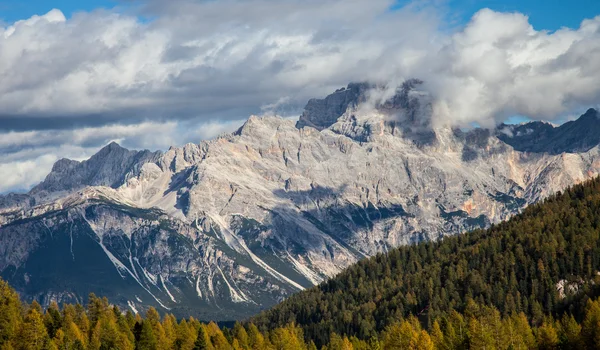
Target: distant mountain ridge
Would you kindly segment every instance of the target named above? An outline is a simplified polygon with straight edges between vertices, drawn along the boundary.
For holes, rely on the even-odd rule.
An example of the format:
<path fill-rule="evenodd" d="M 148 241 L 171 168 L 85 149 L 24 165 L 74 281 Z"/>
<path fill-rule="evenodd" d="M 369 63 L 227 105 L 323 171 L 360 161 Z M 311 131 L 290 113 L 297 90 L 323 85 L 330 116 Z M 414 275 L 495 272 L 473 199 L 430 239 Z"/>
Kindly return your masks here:
<path fill-rule="evenodd" d="M 532 122 L 519 125 L 509 125 L 503 124 L 498 127 L 497 131 L 497 136 L 504 142 L 508 144 L 517 150 L 528 152 L 544 152 L 552 154 L 585 152 L 597 146 L 600 142 L 600 116 L 597 110 L 591 108 L 577 120 L 567 122 L 557 127 L 545 122 Z"/>
<path fill-rule="evenodd" d="M 165 152 L 130 151 L 112 143 L 84 163 L 61 159 L 43 182 L 26 195 L 0 196 L 0 274 L 26 298 L 35 298 L 46 304 L 51 300 L 80 301 L 91 291 L 107 296 L 121 306 L 139 310 L 151 305 L 185 315 L 193 314 L 204 319 L 227 320 L 243 318 L 272 305 L 295 292 L 329 278 L 356 261 L 403 244 L 429 240 L 502 221 L 519 212 L 526 205 L 600 173 L 599 145 L 586 149 L 591 142 L 568 146 L 569 135 L 561 139 L 564 153 L 530 151 L 529 139 L 520 139 L 518 126 L 510 130 L 518 139 L 508 139 L 509 130 L 461 130 L 431 127 L 431 99 L 417 81 L 409 81 L 389 100 L 369 109 L 362 108 L 366 98 L 364 85 L 353 84 L 322 100 L 311 100 L 298 123 L 276 117 L 252 117 L 236 132 L 216 139 L 169 149 Z M 559 129 L 567 135 L 578 128 Z M 591 123 L 587 113 L 582 122 Z"/>
<path fill-rule="evenodd" d="M 150 162 L 157 162 L 163 152 L 137 151 L 131 151 L 121 147 L 117 143 L 112 142 L 94 155 L 88 160 L 81 162 L 65 159 L 61 159 L 55 163 L 50 173 L 43 182 L 33 188 L 31 193 L 70 191 L 88 186 L 105 186 L 113 188 L 117 188 L 127 180 L 127 176 L 134 176 L 140 172 L 140 165 Z"/>

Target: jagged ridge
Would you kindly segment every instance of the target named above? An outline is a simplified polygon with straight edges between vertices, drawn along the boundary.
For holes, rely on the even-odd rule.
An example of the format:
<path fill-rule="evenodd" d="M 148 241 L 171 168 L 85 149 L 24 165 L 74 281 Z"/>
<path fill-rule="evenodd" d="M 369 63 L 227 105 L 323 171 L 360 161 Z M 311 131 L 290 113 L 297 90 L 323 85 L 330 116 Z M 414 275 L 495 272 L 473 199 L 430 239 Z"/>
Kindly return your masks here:
<path fill-rule="evenodd" d="M 50 282 L 33 285 L 36 278 L 27 268 L 31 255 L 47 253 L 57 231 L 77 248 L 78 235 L 72 236 L 66 226 L 81 227 L 82 237 L 90 237 L 101 248 L 107 262 L 102 273 L 122 272 L 135 294 L 123 292 L 119 284 L 98 294 L 116 295 L 125 308 L 131 302 L 138 310 L 149 302 L 169 308 L 189 307 L 199 314 L 236 319 L 271 305 L 297 290 L 316 284 L 362 258 L 407 243 L 433 239 L 498 222 L 518 213 L 522 208 L 572 184 L 598 174 L 600 167 L 598 146 L 579 153 L 551 153 L 521 152 L 502 140 L 493 131 L 478 129 L 466 132 L 449 128 L 433 129 L 429 122 L 431 107 L 429 96 L 414 83 L 403 86 L 395 97 L 374 109 L 363 109 L 351 85 L 343 98 L 332 97 L 326 102 L 319 130 L 276 117 L 251 117 L 236 133 L 160 153 L 128 151 L 113 143 L 86 162 L 60 161 L 45 181 L 27 195 L 0 197 L 0 244 L 12 247 L 0 253 L 0 272 L 26 296 L 47 300 L 86 296 L 82 289 L 66 282 L 58 292 Z M 105 210 L 94 216 L 94 227 L 87 214 L 96 201 L 126 209 L 128 220 L 115 220 L 115 211 Z M 132 231 L 139 232 L 140 249 L 131 254 L 143 263 L 131 262 L 122 249 L 133 246 Z M 175 245 L 158 251 L 147 232 L 153 230 Z M 315 121 L 311 101 L 303 118 Z M 62 270 L 64 275 L 77 264 L 89 263 L 72 261 Z M 176 244 L 182 234 L 192 244 Z M 87 253 L 74 248 L 75 259 Z M 46 262 L 43 267 L 51 272 L 56 267 Z M 159 292 L 145 285 L 154 281 Z M 110 235 L 99 234 L 109 226 Z"/>

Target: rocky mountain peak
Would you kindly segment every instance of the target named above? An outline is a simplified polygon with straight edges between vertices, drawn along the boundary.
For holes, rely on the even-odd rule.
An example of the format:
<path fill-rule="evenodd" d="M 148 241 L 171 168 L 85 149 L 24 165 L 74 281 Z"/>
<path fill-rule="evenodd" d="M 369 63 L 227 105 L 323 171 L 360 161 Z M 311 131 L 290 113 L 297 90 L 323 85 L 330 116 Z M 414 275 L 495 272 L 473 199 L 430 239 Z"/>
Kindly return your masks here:
<path fill-rule="evenodd" d="M 341 88 L 337 90 L 323 99 L 313 99 L 309 100 L 302 115 L 301 115 L 297 124 L 298 128 L 309 126 L 321 130 L 333 125 L 349 108 L 355 107 L 360 103 L 366 100 L 366 94 L 374 85 L 364 82 L 362 83 L 351 83 L 345 88 Z"/>
<path fill-rule="evenodd" d="M 585 152 L 600 144 L 600 118 L 597 110 L 590 108 L 582 116 L 575 120 L 567 122 L 559 126 L 555 126 L 545 122 L 536 121 L 518 125 L 508 125 L 502 124 L 497 128 L 496 133 L 499 139 L 515 148 L 517 150 L 527 152 L 544 152 L 552 154 Z"/>
<path fill-rule="evenodd" d="M 428 92 L 417 89 L 423 82 L 417 79 L 410 79 L 401 84 L 390 97 L 386 97 L 389 92 L 387 86 L 370 83 L 350 83 L 348 87 L 339 89 L 323 99 L 311 99 L 306 106 L 304 111 L 296 125 L 297 129 L 308 126 L 320 130 L 329 129 L 361 142 L 370 140 L 386 133 L 400 136 L 404 139 L 409 140 L 418 146 L 431 145 L 436 143 L 436 135 L 431 124 L 432 109 L 431 98 Z"/>
<path fill-rule="evenodd" d="M 595 123 L 599 122 L 600 117 L 600 113 L 595 109 L 593 108 L 589 108 L 586 112 L 586 113 L 579 118 L 589 122 Z"/>
<path fill-rule="evenodd" d="M 138 174 L 141 167 L 144 163 L 155 161 L 160 157 L 161 152 L 151 152 L 147 150 L 141 151 L 131 151 L 122 147 L 115 142 L 111 142 L 87 160 L 82 162 L 75 161 L 67 159 L 62 159 L 55 163 L 52 170 L 43 182 L 33 188 L 30 193 L 34 195 L 42 195 L 46 193 L 62 192 L 63 191 L 72 192 L 86 186 L 104 186 L 116 188 L 122 184 L 127 176 L 133 176 Z"/>
<path fill-rule="evenodd" d="M 436 128 L 430 126 L 431 108 L 430 96 L 419 88 L 419 81 L 408 81 L 384 101 L 372 104 L 373 95 L 366 90 L 379 88 L 367 83 L 351 84 L 320 100 L 311 100 L 298 123 L 276 117 L 252 117 L 236 132 L 209 141 L 170 148 L 167 152 L 129 151 L 112 142 L 86 161 L 59 160 L 44 182 L 25 195 L 0 196 L 0 272 L 25 296 L 45 302 L 76 300 L 98 290 L 114 298 L 121 307 L 141 310 L 150 305 L 175 313 L 193 310 L 198 317 L 226 320 L 238 319 L 269 306 L 304 287 L 315 285 L 356 261 L 399 245 L 437 238 L 504 220 L 526 206 L 570 185 L 600 174 L 600 140 L 594 144 L 598 123 L 590 111 L 579 120 L 557 127 L 539 122 L 520 126 L 506 125 L 497 130 Z M 575 154 L 529 151 L 539 140 L 563 149 L 573 148 Z"/>
<path fill-rule="evenodd" d="M 137 151 L 131 151 L 127 149 L 122 147 L 116 142 L 112 141 L 101 149 L 95 154 L 87 161 L 90 166 L 95 165 L 98 163 L 102 162 L 107 159 L 115 159 L 127 157 L 129 155 Z"/>
<path fill-rule="evenodd" d="M 115 150 L 116 149 L 122 149 L 126 150 L 126 149 L 122 147 L 115 141 L 111 141 L 110 143 L 106 145 L 103 149 Z"/>
<path fill-rule="evenodd" d="M 74 167 L 78 164 L 80 163 L 80 162 L 66 158 L 62 158 L 55 162 L 53 166 L 51 171 L 54 172 L 63 172 Z"/>

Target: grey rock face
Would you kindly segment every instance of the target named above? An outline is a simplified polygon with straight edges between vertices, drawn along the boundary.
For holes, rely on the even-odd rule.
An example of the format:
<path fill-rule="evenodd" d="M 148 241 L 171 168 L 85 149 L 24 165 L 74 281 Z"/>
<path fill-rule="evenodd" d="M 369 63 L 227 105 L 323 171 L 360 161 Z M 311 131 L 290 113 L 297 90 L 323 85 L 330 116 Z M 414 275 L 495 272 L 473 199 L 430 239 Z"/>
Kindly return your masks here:
<path fill-rule="evenodd" d="M 504 142 L 521 151 L 530 152 L 545 152 L 553 154 L 558 154 L 566 152 L 571 153 L 585 152 L 597 146 L 600 142 L 600 114 L 594 109 L 590 109 L 577 120 L 568 122 L 560 126 L 556 127 L 550 124 L 542 122 L 532 122 L 516 126 L 512 125 L 501 125 L 497 131 L 497 136 Z"/>
<path fill-rule="evenodd" d="M 1 228 L 0 269 L 3 278 L 7 279 L 24 296 L 36 299 L 45 304 L 55 301 L 60 302 L 84 302 L 89 291 L 105 295 L 122 307 L 142 311 L 151 306 L 183 316 L 191 313 L 204 319 L 229 320 L 250 315 L 259 311 L 263 303 L 272 303 L 297 290 L 280 282 L 223 245 L 215 236 L 211 236 L 211 228 L 205 231 L 171 218 L 156 210 L 141 210 L 101 199 L 101 194 L 88 192 L 89 199 L 71 198 L 74 202 L 65 202 L 62 209 L 31 220 L 16 221 Z"/>
<path fill-rule="evenodd" d="M 162 152 L 138 151 L 130 151 L 113 142 L 103 148 L 88 160 L 81 162 L 68 159 L 62 159 L 56 162 L 44 181 L 36 186 L 27 194 L 10 194 L 6 196 L 0 196 L 0 212 L 21 211 L 30 209 L 40 204 L 46 204 L 51 201 L 88 186 L 105 186 L 113 188 L 118 187 L 130 177 L 139 175 L 144 164 L 157 162 L 161 156 Z"/>
<path fill-rule="evenodd" d="M 86 161 L 80 162 L 67 159 L 62 159 L 55 163 L 51 172 L 42 183 L 32 189 L 31 194 L 36 195 L 42 193 L 51 193 L 74 190 L 89 186 L 106 186 L 114 188 L 120 186 L 123 182 L 127 180 L 127 176 L 134 176 L 138 174 L 142 165 L 149 162 L 155 162 L 160 158 L 161 152 L 139 151 L 130 151 L 120 146 L 116 143 L 112 142 Z"/>
<path fill-rule="evenodd" d="M 522 208 L 572 184 L 597 175 L 600 170 L 599 146 L 578 153 L 522 152 L 502 140 L 496 131 L 477 129 L 468 132 L 446 128 L 433 129 L 429 122 L 430 106 L 427 95 L 410 87 L 400 90 L 396 96 L 374 109 L 361 108 L 360 93 L 339 91 L 321 102 L 311 102 L 299 124 L 276 117 L 252 117 L 235 133 L 209 141 L 168 150 L 164 154 L 127 151 L 113 145 L 85 163 L 62 161 L 54 167 L 53 175 L 26 197 L 4 197 L 0 206 L 0 272 L 25 296 L 43 301 L 81 299 L 91 291 L 111 297 L 122 306 L 140 310 L 149 305 L 220 320 L 244 317 L 281 300 L 287 295 L 336 274 L 357 260 L 399 245 L 433 239 L 498 222 L 518 213 Z M 100 285 L 80 276 L 86 273 L 106 277 Z M 47 195 L 38 196 L 41 187 Z M 304 126 L 308 122 L 319 127 Z"/>
<path fill-rule="evenodd" d="M 370 89 L 371 85 L 367 83 L 351 83 L 346 88 L 342 88 L 336 91 L 324 99 L 311 99 L 307 104 L 304 112 L 300 117 L 297 123 L 298 128 L 309 126 L 313 127 L 319 130 L 326 128 L 335 123 L 340 116 L 344 114 L 349 107 L 354 107 L 366 99 L 365 93 Z"/>

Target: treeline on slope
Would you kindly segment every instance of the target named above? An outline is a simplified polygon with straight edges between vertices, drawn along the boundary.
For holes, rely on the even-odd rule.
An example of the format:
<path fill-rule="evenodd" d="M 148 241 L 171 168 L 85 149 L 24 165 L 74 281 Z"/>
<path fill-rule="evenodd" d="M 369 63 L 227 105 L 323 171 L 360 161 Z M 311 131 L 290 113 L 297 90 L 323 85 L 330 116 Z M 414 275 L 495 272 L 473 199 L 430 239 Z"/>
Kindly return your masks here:
<path fill-rule="evenodd" d="M 252 323 L 242 324 L 238 323 L 231 329 L 221 329 L 214 323 L 204 324 L 192 318 L 177 321 L 173 315 L 165 315 L 162 319 L 154 308 L 149 309 L 144 318 L 129 311 L 124 313 L 115 306 L 110 306 L 106 298 L 98 298 L 92 294 L 86 307 L 79 305 L 63 305 L 61 310 L 55 303 L 44 311 L 36 301 L 30 304 L 21 302 L 16 292 L 0 279 L 0 350 L 102 350 L 106 349 L 131 350 L 242 350 L 316 350 L 317 346 L 310 340 L 306 341 L 302 328 L 291 324 L 262 332 Z M 565 314 L 560 321 L 545 316 L 539 327 L 531 327 L 524 313 L 503 316 L 494 307 L 480 306 L 471 299 L 467 304 L 464 315 L 454 311 L 434 322 L 429 332 L 423 329 L 420 321 L 413 316 L 390 324 L 380 333 L 367 340 L 361 340 L 354 336 L 343 336 L 333 333 L 329 335 L 329 342 L 321 350 L 399 350 L 403 349 L 422 350 L 449 349 L 597 349 L 600 343 L 600 300 L 588 301 L 583 316 L 583 324 L 578 324 L 574 317 Z"/>
<path fill-rule="evenodd" d="M 315 287 L 297 294 L 271 309 L 250 320 L 261 329 L 269 329 L 293 323 L 302 327 L 308 339 L 312 339 L 318 344 L 326 344 L 332 332 L 368 340 L 399 320 L 414 314 L 426 329 L 432 330 L 434 320 L 443 320 L 455 311 L 465 313 L 470 302 L 496 308 L 503 317 L 523 313 L 532 326 L 540 327 L 547 314 L 558 318 L 565 314 L 571 314 L 580 322 L 588 298 L 598 295 L 600 262 L 600 177 L 582 184 L 574 186 L 524 210 L 522 214 L 486 230 L 478 230 L 446 238 L 437 242 L 427 242 L 398 248 L 362 261 L 350 267 L 334 278 Z"/>

